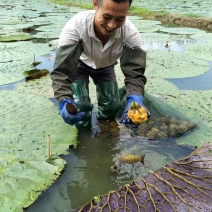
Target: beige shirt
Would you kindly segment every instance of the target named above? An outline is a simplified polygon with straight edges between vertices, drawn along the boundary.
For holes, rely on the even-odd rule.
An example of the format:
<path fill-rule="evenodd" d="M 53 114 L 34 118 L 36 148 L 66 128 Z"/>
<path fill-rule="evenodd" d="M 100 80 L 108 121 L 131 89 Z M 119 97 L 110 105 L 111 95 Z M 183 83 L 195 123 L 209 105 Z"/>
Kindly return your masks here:
<path fill-rule="evenodd" d="M 94 28 L 94 24 L 95 10 L 90 10 L 86 11 L 83 11 L 77 14 L 67 22 L 62 30 L 59 39 L 59 43 L 58 47 L 77 43 L 81 39 L 83 42 L 83 48 L 84 50 L 80 57 L 83 62 L 89 66 L 95 69 L 106 67 L 111 65 L 115 63 L 119 59 L 123 52 L 125 44 L 131 47 L 137 46 L 141 47 L 141 38 L 139 32 L 129 19 L 127 18 L 124 25 L 120 28 L 116 30 L 109 40 L 104 46 L 99 39 L 95 35 Z"/>

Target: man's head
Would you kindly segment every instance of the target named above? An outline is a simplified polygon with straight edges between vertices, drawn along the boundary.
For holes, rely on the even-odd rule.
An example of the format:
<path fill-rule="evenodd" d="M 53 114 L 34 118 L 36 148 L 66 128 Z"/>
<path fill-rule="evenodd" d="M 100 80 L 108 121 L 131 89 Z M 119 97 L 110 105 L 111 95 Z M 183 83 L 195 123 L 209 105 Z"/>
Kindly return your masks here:
<path fill-rule="evenodd" d="M 100 40 L 104 40 L 104 38 L 108 38 L 113 34 L 115 30 L 123 26 L 126 19 L 127 14 L 132 1 L 133 0 L 93 0 L 94 9 L 96 10 L 96 14 L 94 22 L 94 27 L 96 35 Z"/>

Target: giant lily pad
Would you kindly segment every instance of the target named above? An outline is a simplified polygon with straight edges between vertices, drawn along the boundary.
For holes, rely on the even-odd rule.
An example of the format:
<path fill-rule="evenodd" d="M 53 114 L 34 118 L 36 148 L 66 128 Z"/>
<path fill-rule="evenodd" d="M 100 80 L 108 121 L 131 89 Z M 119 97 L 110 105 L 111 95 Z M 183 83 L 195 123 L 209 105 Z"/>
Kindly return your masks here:
<path fill-rule="evenodd" d="M 170 36 L 171 35 L 166 34 L 156 33 L 140 33 L 141 37 L 141 39 L 144 43 L 145 42 L 160 41 L 161 43 L 163 42 L 167 42 L 169 40 Z M 163 47 L 165 45 L 164 43 Z"/>
<path fill-rule="evenodd" d="M 44 77 L 43 77 L 39 79 L 31 80 L 27 82 L 22 82 L 17 84 L 15 88 L 16 89 L 22 92 L 30 93 L 44 96 L 48 98 L 53 98 L 54 96 L 53 90 L 52 87 L 52 81 L 49 75 Z"/>
<path fill-rule="evenodd" d="M 54 39 L 58 39 L 61 31 L 63 29 L 57 29 L 59 30 L 55 30 L 50 32 L 37 32 L 37 33 L 33 35 L 33 37 L 38 38 Z"/>
<path fill-rule="evenodd" d="M 17 34 L 6 36 L 0 36 L 0 42 L 4 42 L 19 41 L 24 41 L 33 39 L 34 38 L 30 35 L 26 34 L 21 33 L 23 34 Z"/>
<path fill-rule="evenodd" d="M 159 25 L 139 25 L 141 26 L 136 26 L 139 32 L 142 33 L 150 33 L 157 32 L 164 28 L 163 26 Z"/>
<path fill-rule="evenodd" d="M 172 98 L 171 96 L 167 96 L 166 101 L 170 104 L 177 109 L 181 111 L 189 117 L 197 122 L 201 123 L 204 122 L 203 120 L 207 121 L 207 123 L 212 123 L 212 106 L 211 102 L 212 96 L 212 90 L 200 91 L 187 90 L 189 91 L 183 90 L 185 91 L 181 91 L 181 95 L 177 98 Z"/>
<path fill-rule="evenodd" d="M 209 70 L 209 66 L 208 62 L 191 56 L 190 55 L 179 52 L 168 51 L 162 50 L 149 50 L 147 56 L 148 57 L 147 62 L 147 68 L 146 72 L 147 72 L 149 76 L 159 77 L 166 78 L 181 78 L 200 75 L 204 73 Z M 160 57 L 157 56 L 160 55 Z"/>
<path fill-rule="evenodd" d="M 24 41 L 20 42 L 4 43 L 0 43 L 0 63 L 15 60 L 21 60 L 32 59 L 33 61 L 34 55 L 39 56 L 45 55 L 45 54 L 49 53 L 50 49 L 51 48 L 47 45 L 49 44 L 34 43 L 30 41 Z"/>
<path fill-rule="evenodd" d="M 194 39 L 201 40 L 207 42 L 211 42 L 212 38 L 212 33 L 203 33 L 205 34 L 200 33 L 199 34 L 191 35 L 190 37 Z"/>
<path fill-rule="evenodd" d="M 185 51 L 186 49 L 185 53 L 193 56 L 194 57 L 205 60 L 212 61 L 212 42 L 207 42 L 209 43 L 205 43 L 193 45 L 189 45 L 185 46 Z"/>
<path fill-rule="evenodd" d="M 148 82 L 145 86 L 145 91 L 149 92 L 147 93 L 152 93 L 156 96 L 164 96 L 162 97 L 171 96 L 177 98 L 180 94 L 180 90 L 173 84 L 169 82 L 168 81 L 158 77 L 148 77 L 148 72 L 147 74 Z"/>
<path fill-rule="evenodd" d="M 175 34 L 185 34 L 190 35 L 200 33 L 205 33 L 205 31 L 199 29 L 193 28 L 179 27 L 176 27 L 172 28 L 164 28 L 159 31 Z"/>
<path fill-rule="evenodd" d="M 8 84 L 11 83 L 19 81 L 25 78 L 23 74 L 24 70 L 32 68 L 31 67 L 31 61 L 29 60 L 22 60 L 20 61 L 15 61 L 4 63 L 0 63 L 0 85 Z"/>
<path fill-rule="evenodd" d="M 76 146 L 77 142 L 77 129 L 73 126 L 67 125 L 58 114 L 58 108 L 49 100 L 47 98 L 36 95 L 12 91 L 1 90 L 0 93 L 1 126 L 0 131 L 1 142 L 0 147 L 0 161 L 1 167 L 0 172 L 1 176 L 0 183 L 1 187 L 0 196 L 1 209 L 6 209 L 3 211 L 12 211 L 17 212 L 28 206 L 37 199 L 41 192 L 51 185 L 60 175 L 65 165 L 65 161 L 57 156 L 61 154 L 68 154 L 68 150 L 70 145 Z M 51 163 L 48 159 L 48 140 L 50 140 L 50 147 L 52 158 Z M 8 201 L 8 199 L 12 200 L 14 201 Z"/>

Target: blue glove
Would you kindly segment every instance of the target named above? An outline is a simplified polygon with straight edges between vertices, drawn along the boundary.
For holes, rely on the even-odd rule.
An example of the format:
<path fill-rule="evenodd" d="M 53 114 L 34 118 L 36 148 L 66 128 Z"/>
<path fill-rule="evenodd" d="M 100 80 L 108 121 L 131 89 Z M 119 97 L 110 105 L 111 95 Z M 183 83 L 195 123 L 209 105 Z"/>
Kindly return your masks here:
<path fill-rule="evenodd" d="M 78 113 L 78 111 L 77 111 L 75 102 L 73 100 L 65 99 L 60 103 L 59 110 L 60 114 L 66 123 L 71 124 L 69 125 L 73 125 L 77 122 L 82 120 L 85 115 L 85 112 L 82 112 Z M 67 110 L 67 103 L 73 104 L 71 105 L 75 107 L 75 112 L 73 113 L 69 113 Z"/>
<path fill-rule="evenodd" d="M 128 111 L 130 107 L 131 102 L 135 101 L 136 102 L 140 104 L 147 112 L 148 116 L 148 118 L 150 117 L 150 113 L 143 104 L 143 97 L 138 95 L 129 95 L 127 98 L 127 105 L 120 120 L 119 119 L 119 123 L 126 124 L 132 124 L 134 128 L 136 128 L 140 125 L 136 124 L 135 124 L 131 121 L 132 120 L 128 118 Z"/>

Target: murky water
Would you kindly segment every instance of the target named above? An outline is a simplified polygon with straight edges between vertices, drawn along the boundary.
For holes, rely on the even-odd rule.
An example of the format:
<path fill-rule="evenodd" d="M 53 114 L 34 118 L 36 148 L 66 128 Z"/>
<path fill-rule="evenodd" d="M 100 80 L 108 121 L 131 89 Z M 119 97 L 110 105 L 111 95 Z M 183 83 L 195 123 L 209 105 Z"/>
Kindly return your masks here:
<path fill-rule="evenodd" d="M 193 150 L 191 147 L 176 145 L 174 139 L 158 141 L 151 141 L 144 138 L 134 137 L 130 136 L 129 130 L 121 126 L 118 136 L 112 136 L 107 134 L 92 136 L 90 132 L 84 132 L 79 134 L 79 144 L 77 149 L 72 149 L 70 155 L 62 157 L 67 161 L 67 166 L 64 172 L 58 181 L 45 192 L 43 194 L 35 203 L 26 210 L 28 212 L 43 211 L 47 212 L 60 211 L 71 211 L 89 201 L 95 196 L 107 193 L 111 190 L 114 190 L 133 179 L 147 175 L 150 170 L 157 170 L 162 166 L 175 160 L 190 154 Z M 133 165 L 129 164 L 120 164 L 121 170 L 119 173 L 112 173 L 110 167 L 118 161 L 117 156 L 129 153 L 138 154 L 145 154 L 145 164 L 137 163 Z"/>

